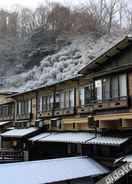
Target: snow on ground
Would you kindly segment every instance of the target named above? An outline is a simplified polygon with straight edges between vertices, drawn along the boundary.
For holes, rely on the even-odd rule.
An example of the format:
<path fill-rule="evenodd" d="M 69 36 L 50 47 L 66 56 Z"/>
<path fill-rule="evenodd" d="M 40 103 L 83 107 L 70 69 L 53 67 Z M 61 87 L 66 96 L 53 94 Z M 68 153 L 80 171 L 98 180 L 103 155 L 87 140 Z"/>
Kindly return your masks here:
<path fill-rule="evenodd" d="M 50 55 L 45 58 L 41 61 L 40 66 L 34 66 L 33 70 L 16 75 L 10 77 L 5 80 L 5 88 L 7 88 L 11 90 L 23 91 L 28 90 L 42 86 L 47 85 L 49 85 L 57 82 L 71 78 L 78 75 L 78 71 L 96 57 L 102 53 L 110 47 L 115 43 L 121 39 L 121 36 L 114 35 L 112 36 L 108 36 L 106 35 L 100 38 L 98 38 L 93 35 L 89 35 L 85 35 L 72 38 L 72 43 L 69 45 L 64 47 L 58 52 L 56 54 Z"/>

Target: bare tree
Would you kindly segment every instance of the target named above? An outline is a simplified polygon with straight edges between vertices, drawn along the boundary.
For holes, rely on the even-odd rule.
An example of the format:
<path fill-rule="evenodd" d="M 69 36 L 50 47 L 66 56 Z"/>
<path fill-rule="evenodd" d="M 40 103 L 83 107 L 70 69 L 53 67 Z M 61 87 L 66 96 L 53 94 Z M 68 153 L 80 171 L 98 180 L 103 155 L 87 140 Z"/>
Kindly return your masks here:
<path fill-rule="evenodd" d="M 107 2 L 107 0 L 105 0 L 105 7 L 107 14 L 108 23 L 107 24 L 107 32 L 110 33 L 112 26 L 113 21 L 116 16 L 119 12 L 120 2 L 120 0 L 111 0 Z"/>

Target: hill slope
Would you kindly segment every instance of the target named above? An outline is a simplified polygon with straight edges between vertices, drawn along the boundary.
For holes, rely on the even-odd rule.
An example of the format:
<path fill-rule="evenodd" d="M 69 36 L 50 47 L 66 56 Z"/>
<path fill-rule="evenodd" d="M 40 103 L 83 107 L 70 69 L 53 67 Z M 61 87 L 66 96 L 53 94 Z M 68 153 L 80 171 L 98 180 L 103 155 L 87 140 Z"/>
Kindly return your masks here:
<path fill-rule="evenodd" d="M 107 49 L 112 46 L 112 44 L 116 42 L 120 39 L 121 39 L 121 36 L 115 35 L 110 36 L 106 35 L 102 37 L 97 38 L 94 34 L 90 33 L 92 34 L 88 34 L 66 38 L 66 40 L 61 47 L 58 47 L 56 43 L 52 44 L 51 43 L 53 49 L 55 44 L 57 48 L 50 50 L 48 46 L 47 49 L 47 53 L 44 58 L 36 65 L 34 62 L 32 68 L 31 65 L 27 71 L 27 67 L 26 69 L 18 73 L 20 74 L 13 73 L 15 74 L 8 76 L 4 78 L 3 87 L 7 89 L 20 91 L 27 90 L 39 87 L 44 85 L 48 85 L 76 76 L 79 70 L 93 59 L 102 53 Z M 39 47 L 35 50 L 42 50 Z M 31 60 L 28 64 L 30 65 Z"/>

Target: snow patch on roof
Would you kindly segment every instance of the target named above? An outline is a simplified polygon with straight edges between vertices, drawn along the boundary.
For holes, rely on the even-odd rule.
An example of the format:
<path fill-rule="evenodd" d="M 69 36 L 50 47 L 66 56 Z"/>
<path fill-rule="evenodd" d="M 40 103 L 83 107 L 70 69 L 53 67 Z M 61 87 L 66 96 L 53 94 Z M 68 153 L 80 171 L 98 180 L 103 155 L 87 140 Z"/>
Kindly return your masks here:
<path fill-rule="evenodd" d="M 89 177 L 90 176 L 92 177 L 108 173 L 108 171 L 106 168 L 99 164 L 95 161 L 89 158 L 85 157 L 70 157 L 72 158 L 68 158 L 54 159 L 37 161 L 8 164 L 1 164 L 0 167 L 0 173 L 1 183 L 4 184 L 33 184 L 40 184 L 49 183 L 68 180 L 85 177 Z"/>
<path fill-rule="evenodd" d="M 43 133 L 39 135 L 33 137 L 28 140 L 35 142 L 33 141 L 48 142 L 58 142 L 73 143 L 90 144 L 109 145 L 114 146 L 123 144 L 125 142 L 130 138 L 128 138 L 112 137 L 102 136 L 99 134 L 96 135 L 95 133 L 87 133 L 81 132 L 83 133 L 65 132 L 67 133 Z"/>
<path fill-rule="evenodd" d="M 17 129 L 13 129 L 5 132 L 0 135 L 3 137 L 22 137 L 32 133 L 38 130 L 37 128 L 32 127 L 30 128 Z"/>

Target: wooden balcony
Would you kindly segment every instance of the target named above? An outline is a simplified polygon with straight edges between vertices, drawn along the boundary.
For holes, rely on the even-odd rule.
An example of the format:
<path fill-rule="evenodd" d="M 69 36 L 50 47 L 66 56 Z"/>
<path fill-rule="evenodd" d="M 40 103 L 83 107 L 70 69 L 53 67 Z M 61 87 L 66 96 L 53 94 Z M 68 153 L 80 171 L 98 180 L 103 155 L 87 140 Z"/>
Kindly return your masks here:
<path fill-rule="evenodd" d="M 56 116 L 70 115 L 71 115 L 75 114 L 75 110 L 74 107 L 70 107 L 68 108 L 64 108 L 60 109 L 62 108 L 54 109 L 54 111 L 53 115 Z"/>
<path fill-rule="evenodd" d="M 16 120 L 30 120 L 32 117 L 32 113 L 28 113 L 26 114 L 17 114 L 16 116 Z"/>
<path fill-rule="evenodd" d="M 71 108 L 65 108 L 63 112 L 64 115 L 73 115 L 75 112 L 75 108 L 73 107 L 69 107 Z"/>
<path fill-rule="evenodd" d="M 93 104 L 88 104 L 90 105 L 86 105 L 77 107 L 77 114 L 83 114 L 92 113 L 94 109 L 94 108 Z"/>
<path fill-rule="evenodd" d="M 6 116 L 0 116 L 0 121 L 10 121 L 14 120 L 14 115 L 6 115 L 8 116 L 4 115 Z"/>
<path fill-rule="evenodd" d="M 95 103 L 94 108 L 94 109 L 98 111 L 101 110 L 116 109 L 123 108 L 127 108 L 128 106 L 128 98 L 127 97 L 123 97 L 123 98 L 112 99 L 105 101 L 99 101 Z"/>
<path fill-rule="evenodd" d="M 60 108 L 56 109 L 55 109 L 53 113 L 54 116 L 60 116 L 64 115 L 63 110 L 64 109 L 58 109 Z"/>
<path fill-rule="evenodd" d="M 38 118 L 48 117 L 52 117 L 53 113 L 52 110 L 48 110 L 50 111 L 40 112 L 38 112 L 37 115 Z"/>

